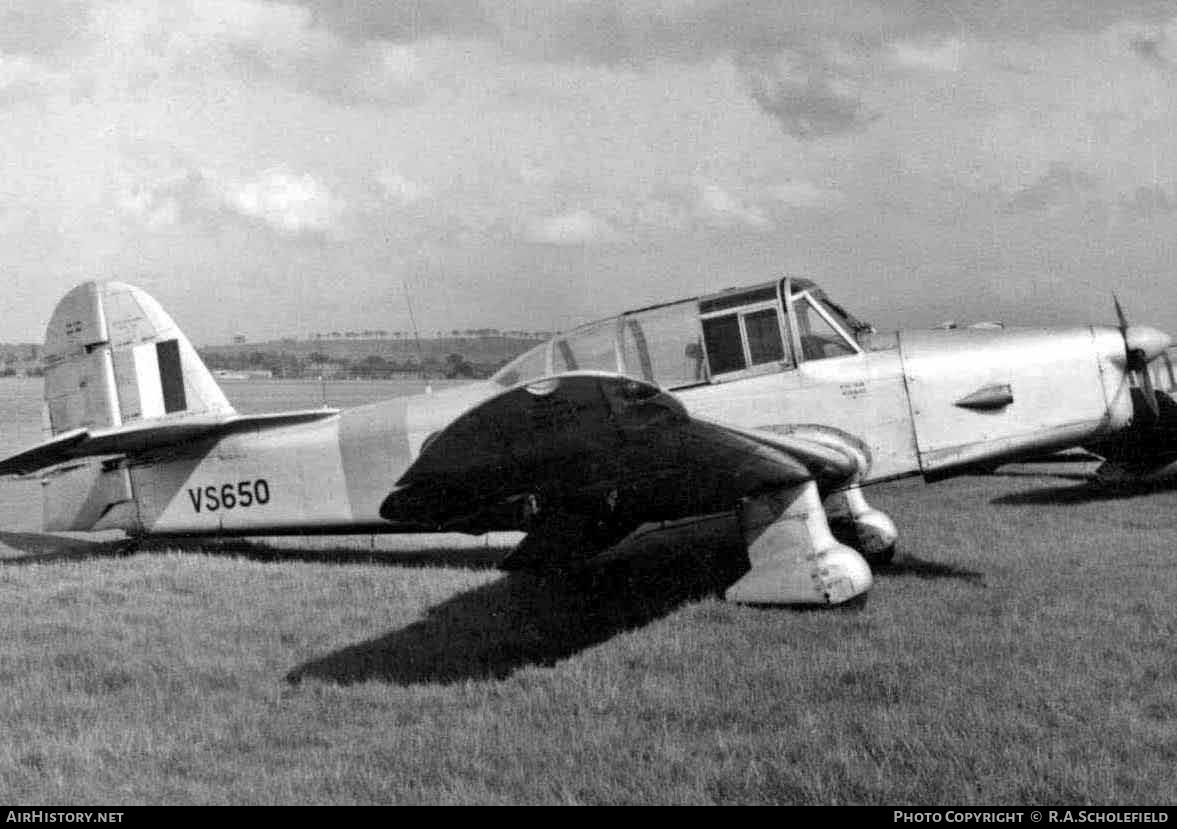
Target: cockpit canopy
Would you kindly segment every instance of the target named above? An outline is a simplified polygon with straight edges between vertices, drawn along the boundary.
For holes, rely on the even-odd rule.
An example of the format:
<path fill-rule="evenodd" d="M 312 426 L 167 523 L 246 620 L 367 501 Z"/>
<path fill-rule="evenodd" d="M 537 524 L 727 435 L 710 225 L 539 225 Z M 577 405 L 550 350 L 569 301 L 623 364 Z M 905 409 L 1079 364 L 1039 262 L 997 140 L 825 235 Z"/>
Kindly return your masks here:
<path fill-rule="evenodd" d="M 616 373 L 641 379 L 667 389 L 677 389 L 795 368 L 802 361 L 853 355 L 863 351 L 858 338 L 871 329 L 844 311 L 808 279 L 786 279 L 641 309 L 582 326 L 528 351 L 499 371 L 491 380 L 505 387 L 568 371 L 591 370 Z"/>

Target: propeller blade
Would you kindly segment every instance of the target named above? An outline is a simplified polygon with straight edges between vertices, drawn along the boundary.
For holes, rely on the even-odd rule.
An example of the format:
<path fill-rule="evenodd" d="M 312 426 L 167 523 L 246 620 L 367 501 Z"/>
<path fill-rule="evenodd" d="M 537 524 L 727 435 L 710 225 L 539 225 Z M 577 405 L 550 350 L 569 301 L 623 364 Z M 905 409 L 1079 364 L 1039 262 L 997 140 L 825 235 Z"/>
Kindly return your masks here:
<path fill-rule="evenodd" d="M 1149 326 L 1130 326 L 1117 296 L 1113 292 L 1113 302 L 1121 334 L 1125 347 L 1125 373 L 1134 375 L 1136 384 L 1144 398 L 1144 402 L 1153 422 L 1159 420 L 1160 408 L 1149 367 L 1150 362 L 1164 353 L 1172 343 L 1170 336 Z"/>
<path fill-rule="evenodd" d="M 1121 332 L 1127 332 L 1128 324 L 1126 317 L 1115 293 L 1113 293 L 1113 302 L 1119 325 Z"/>
<path fill-rule="evenodd" d="M 1151 374 L 1146 363 L 1139 373 L 1141 390 L 1145 398 L 1145 402 L 1152 416 L 1153 421 L 1159 419 L 1160 412 L 1157 398 Z"/>

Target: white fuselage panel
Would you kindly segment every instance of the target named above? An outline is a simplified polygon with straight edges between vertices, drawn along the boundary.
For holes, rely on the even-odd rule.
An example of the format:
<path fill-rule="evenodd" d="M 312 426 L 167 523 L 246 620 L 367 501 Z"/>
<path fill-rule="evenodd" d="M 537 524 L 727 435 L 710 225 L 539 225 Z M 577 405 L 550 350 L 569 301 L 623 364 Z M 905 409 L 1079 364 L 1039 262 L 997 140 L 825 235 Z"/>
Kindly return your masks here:
<path fill-rule="evenodd" d="M 842 356 L 803 362 L 799 368 L 683 390 L 677 394 L 691 414 L 744 428 L 758 429 L 813 424 L 845 431 L 868 443 L 874 459 L 868 479 L 891 478 L 920 471 L 916 446 L 898 350 Z"/>

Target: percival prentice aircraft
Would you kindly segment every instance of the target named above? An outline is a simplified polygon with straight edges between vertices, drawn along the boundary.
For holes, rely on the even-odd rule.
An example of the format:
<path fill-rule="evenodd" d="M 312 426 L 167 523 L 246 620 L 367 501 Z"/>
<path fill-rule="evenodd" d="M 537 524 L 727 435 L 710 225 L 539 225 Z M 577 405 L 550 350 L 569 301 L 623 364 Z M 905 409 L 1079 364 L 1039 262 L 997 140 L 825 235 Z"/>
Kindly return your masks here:
<path fill-rule="evenodd" d="M 785 279 L 637 310 L 564 333 L 519 357 L 487 381 L 340 411 L 326 409 L 255 415 L 237 414 L 170 316 L 143 290 L 117 282 L 82 284 L 63 297 L 47 327 L 44 388 L 50 439 L 0 463 L 0 474 L 37 475 L 43 487 L 45 529 L 51 531 L 123 530 L 134 536 L 171 535 L 525 531 L 525 539 L 503 562 L 506 568 L 539 569 L 582 562 L 645 523 L 738 510 L 751 568 L 725 592 L 729 600 L 752 603 L 839 604 L 870 589 L 869 559 L 888 560 L 898 535 L 892 520 L 865 500 L 861 485 L 916 474 L 936 479 L 966 468 L 1077 445 L 1098 445 L 1141 470 L 1140 435 L 1154 439 L 1174 385 L 1166 334 L 1146 326 L 1091 326 L 1062 329 L 945 330 L 876 335 L 804 279 Z"/>

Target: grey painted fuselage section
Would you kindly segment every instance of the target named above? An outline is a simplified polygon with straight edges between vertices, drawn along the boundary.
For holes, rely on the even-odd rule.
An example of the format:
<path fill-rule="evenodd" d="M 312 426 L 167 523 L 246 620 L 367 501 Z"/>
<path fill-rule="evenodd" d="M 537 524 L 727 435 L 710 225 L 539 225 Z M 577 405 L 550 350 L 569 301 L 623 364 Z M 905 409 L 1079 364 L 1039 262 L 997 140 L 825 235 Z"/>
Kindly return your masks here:
<path fill-rule="evenodd" d="M 393 526 L 379 516 L 379 505 L 416 456 L 425 437 L 468 407 L 470 400 L 490 396 L 492 389 L 465 389 L 454 395 L 426 395 L 396 398 L 346 410 L 318 422 L 243 433 L 164 457 L 139 459 L 130 466 L 131 485 L 137 502 L 139 531 L 149 534 L 328 532 L 396 532 L 413 528 Z"/>

